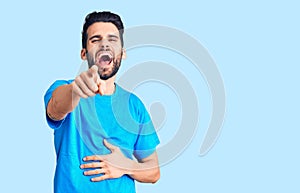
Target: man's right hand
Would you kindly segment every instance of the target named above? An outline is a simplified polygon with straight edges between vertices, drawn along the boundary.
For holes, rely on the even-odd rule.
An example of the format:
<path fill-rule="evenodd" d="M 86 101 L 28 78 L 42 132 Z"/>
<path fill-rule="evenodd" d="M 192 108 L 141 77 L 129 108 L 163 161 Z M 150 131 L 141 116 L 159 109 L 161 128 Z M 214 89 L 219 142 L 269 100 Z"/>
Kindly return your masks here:
<path fill-rule="evenodd" d="M 94 64 L 91 68 L 77 76 L 71 85 L 73 86 L 73 94 L 74 94 L 82 98 L 86 98 L 94 96 L 98 93 L 102 95 L 104 94 L 106 88 L 105 81 L 101 80 L 99 75 L 98 72 L 98 67 L 95 65 Z"/>
<path fill-rule="evenodd" d="M 106 89 L 106 85 L 105 81 L 101 80 L 98 73 L 98 67 L 94 65 L 88 70 L 78 75 L 72 83 L 68 85 L 63 85 L 59 87 L 54 91 L 50 100 L 47 107 L 47 113 L 50 118 L 54 120 L 61 120 L 79 104 L 80 98 L 86 98 L 94 96 L 98 93 L 103 95 Z"/>

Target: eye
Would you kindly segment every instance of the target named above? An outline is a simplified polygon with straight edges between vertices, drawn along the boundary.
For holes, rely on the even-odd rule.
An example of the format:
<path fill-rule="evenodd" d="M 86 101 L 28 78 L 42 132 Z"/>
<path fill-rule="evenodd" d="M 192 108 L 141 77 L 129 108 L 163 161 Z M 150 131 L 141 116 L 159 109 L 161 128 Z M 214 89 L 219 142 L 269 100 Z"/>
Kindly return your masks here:
<path fill-rule="evenodd" d="M 94 39 L 90 42 L 95 43 L 101 41 L 98 39 Z"/>
<path fill-rule="evenodd" d="M 112 42 L 116 42 L 118 40 L 114 38 L 110 38 L 109 41 Z"/>

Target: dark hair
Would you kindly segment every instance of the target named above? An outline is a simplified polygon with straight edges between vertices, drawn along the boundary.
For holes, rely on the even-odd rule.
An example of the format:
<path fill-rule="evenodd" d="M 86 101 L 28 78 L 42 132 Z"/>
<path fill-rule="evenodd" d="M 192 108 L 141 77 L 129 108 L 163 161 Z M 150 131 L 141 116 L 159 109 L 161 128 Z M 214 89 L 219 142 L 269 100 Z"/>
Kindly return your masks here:
<path fill-rule="evenodd" d="M 121 44 L 123 48 L 124 43 L 123 39 L 124 27 L 121 19 L 119 15 L 106 11 L 100 12 L 96 12 L 96 11 L 91 13 L 86 16 L 84 26 L 83 24 L 82 39 L 82 48 L 86 48 L 87 42 L 87 35 L 88 37 L 87 31 L 88 27 L 97 22 L 109 22 L 115 25 L 119 31 L 120 34 Z"/>

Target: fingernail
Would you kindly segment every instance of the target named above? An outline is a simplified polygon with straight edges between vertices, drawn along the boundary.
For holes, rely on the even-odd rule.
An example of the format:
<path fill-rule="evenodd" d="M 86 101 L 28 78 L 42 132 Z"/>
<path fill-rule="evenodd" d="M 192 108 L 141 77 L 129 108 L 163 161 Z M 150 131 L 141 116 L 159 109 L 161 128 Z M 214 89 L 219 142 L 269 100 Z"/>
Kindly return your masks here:
<path fill-rule="evenodd" d="M 86 161 L 86 158 L 84 156 L 83 161 Z"/>

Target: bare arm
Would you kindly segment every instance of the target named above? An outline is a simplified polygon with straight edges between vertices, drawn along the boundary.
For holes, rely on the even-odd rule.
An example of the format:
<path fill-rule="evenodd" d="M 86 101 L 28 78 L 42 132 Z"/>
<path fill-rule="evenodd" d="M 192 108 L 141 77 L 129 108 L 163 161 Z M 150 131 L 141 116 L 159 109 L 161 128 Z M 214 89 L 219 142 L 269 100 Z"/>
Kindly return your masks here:
<path fill-rule="evenodd" d="M 67 114 L 73 111 L 73 110 L 78 104 L 81 98 L 86 98 L 97 95 L 96 94 L 99 90 L 99 85 L 101 85 L 100 94 L 103 94 L 105 86 L 105 82 L 101 80 L 98 74 L 98 67 L 94 65 L 88 70 L 82 73 L 78 76 L 75 79 L 71 84 L 58 87 L 52 94 L 52 96 L 47 106 L 47 114 L 51 119 L 56 120 L 60 120 L 64 119 Z"/>
<path fill-rule="evenodd" d="M 140 182 L 150 183 L 154 183 L 158 181 L 160 177 L 160 171 L 158 161 L 157 153 L 155 151 L 153 154 L 148 157 L 144 159 L 139 162 L 134 162 L 133 164 L 133 168 L 132 170 L 128 172 L 131 177 Z"/>
<path fill-rule="evenodd" d="M 50 100 L 47 107 L 47 113 L 50 118 L 54 120 L 60 120 L 64 119 L 66 115 L 72 111 L 77 105 L 80 99 L 81 98 L 77 95 L 73 94 L 73 86 L 74 85 L 70 84 L 68 85 L 64 85 L 59 87 L 54 91 Z"/>

